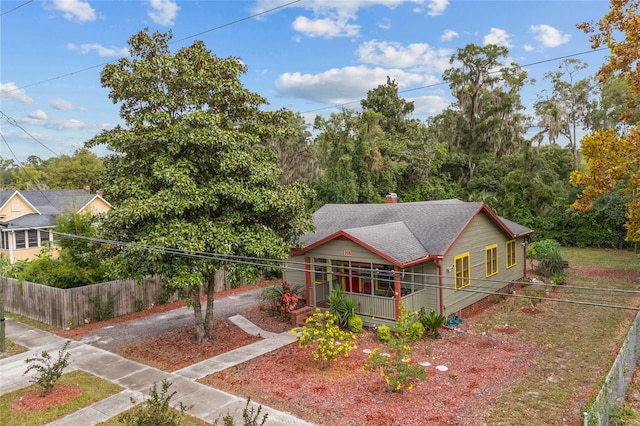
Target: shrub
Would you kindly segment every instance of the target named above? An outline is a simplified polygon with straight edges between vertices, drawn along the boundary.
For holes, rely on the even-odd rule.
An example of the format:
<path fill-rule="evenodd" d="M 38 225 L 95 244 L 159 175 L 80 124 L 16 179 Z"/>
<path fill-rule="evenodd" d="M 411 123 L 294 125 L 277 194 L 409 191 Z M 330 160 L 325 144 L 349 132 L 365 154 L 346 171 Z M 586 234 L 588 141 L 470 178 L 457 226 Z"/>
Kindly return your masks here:
<path fill-rule="evenodd" d="M 405 336 L 409 341 L 416 341 L 420 339 L 421 339 L 424 334 L 425 330 L 424 326 L 419 322 L 412 322 L 406 331 Z"/>
<path fill-rule="evenodd" d="M 400 392 L 413 389 L 416 379 L 422 380 L 426 380 L 426 373 L 424 368 L 411 362 L 410 356 L 412 351 L 410 347 L 402 342 L 402 339 L 392 339 L 391 344 L 396 341 L 394 353 L 390 356 L 386 356 L 380 353 L 380 349 L 374 349 L 370 354 L 363 368 L 368 371 L 379 371 L 380 376 L 384 379 L 385 383 L 384 387 L 386 391 L 396 392 Z"/>
<path fill-rule="evenodd" d="M 266 288 L 263 290 L 262 299 L 270 303 L 274 312 L 286 318 L 296 307 L 299 299 L 298 295 L 301 288 L 299 285 L 292 286 L 288 281 L 281 284 Z"/>
<path fill-rule="evenodd" d="M 391 332 L 390 327 L 389 327 L 385 325 L 382 325 L 378 327 L 377 332 L 378 339 L 382 342 L 386 343 L 390 341 L 391 337 Z"/>
<path fill-rule="evenodd" d="M 349 328 L 352 333 L 361 333 L 363 329 L 363 322 L 362 318 L 358 315 L 355 315 L 350 318 L 349 323 Z"/>
<path fill-rule="evenodd" d="M 314 361 L 321 363 L 322 368 L 328 368 L 333 361 L 340 355 L 347 357 L 351 351 L 356 348 L 355 336 L 351 332 L 343 331 L 336 323 L 336 318 L 331 312 L 327 311 L 324 314 L 317 308 L 315 313 L 305 321 L 305 326 L 298 328 L 294 328 L 292 332 L 301 334 L 295 339 L 301 349 L 312 344 L 316 346 L 312 354 Z"/>
<path fill-rule="evenodd" d="M 436 338 L 440 336 L 438 331 L 440 327 L 444 325 L 446 321 L 446 317 L 438 313 L 432 308 L 429 314 L 426 314 L 426 310 L 423 306 L 418 313 L 418 318 L 420 322 L 423 326 L 427 335 Z"/>
<path fill-rule="evenodd" d="M 552 239 L 545 239 L 531 244 L 528 249 L 528 256 L 538 261 L 537 269 L 539 273 L 549 277 L 563 272 L 564 268 L 562 257 L 560 249 L 560 244 L 556 241 Z"/>
<path fill-rule="evenodd" d="M 114 318 L 115 308 L 115 304 L 118 298 L 119 292 L 114 295 L 109 291 L 107 295 L 107 300 L 103 303 L 100 295 L 92 296 L 88 296 L 89 301 L 93 304 L 93 314 L 92 319 L 97 322 L 103 321 Z"/>
<path fill-rule="evenodd" d="M 29 382 L 34 383 L 43 389 L 42 396 L 50 393 L 56 383 L 62 375 L 65 368 L 68 366 L 70 354 L 67 349 L 71 342 L 68 339 L 58 353 L 58 357 L 54 360 L 48 351 L 42 351 L 40 356 L 24 359 L 29 366 L 23 374 L 26 374 L 32 370 L 36 370 L 39 374 Z"/>
<path fill-rule="evenodd" d="M 338 286 L 333 289 L 328 298 L 329 310 L 336 318 L 337 323 L 342 330 L 349 330 L 349 319 L 356 314 L 357 306 L 357 302 L 353 299 L 348 298 L 344 293 L 342 287 Z"/>
<path fill-rule="evenodd" d="M 557 286 L 558 285 L 562 285 L 566 283 L 566 276 L 564 273 L 561 273 L 553 275 L 552 280 L 552 284 Z"/>
<path fill-rule="evenodd" d="M 266 412 L 260 419 L 260 415 L 262 410 L 262 405 L 259 405 L 257 409 L 253 407 L 249 407 L 251 399 L 248 396 L 246 404 L 243 410 L 243 426 L 264 426 L 269 415 Z M 224 426 L 233 426 L 235 425 L 233 417 L 230 415 L 226 415 L 223 419 Z M 214 425 L 218 423 L 216 422 Z"/>
<path fill-rule="evenodd" d="M 122 414 L 118 417 L 118 421 L 127 426 L 177 426 L 182 425 L 183 415 L 187 408 L 182 402 L 179 403 L 178 410 L 174 410 L 169 404 L 176 391 L 169 393 L 169 389 L 173 384 L 166 379 L 162 381 L 162 388 L 159 393 L 155 382 L 149 392 L 150 397 L 133 409 Z M 131 401 L 135 404 L 135 399 Z"/>
<path fill-rule="evenodd" d="M 424 328 L 417 318 L 417 312 L 411 312 L 404 309 L 402 304 L 401 309 L 401 317 L 396 321 L 397 334 L 392 339 L 388 326 L 386 331 L 390 334 L 387 339 L 391 355 L 383 354 L 377 349 L 373 350 L 369 356 L 363 368 L 369 371 L 378 371 L 385 382 L 385 390 L 393 392 L 401 392 L 405 390 L 411 390 L 414 386 L 416 379 L 424 380 L 426 376 L 425 369 L 418 365 L 412 364 L 410 357 L 412 350 L 408 343 L 420 339 L 424 332 Z M 379 338 L 380 334 L 381 326 L 378 330 Z"/>

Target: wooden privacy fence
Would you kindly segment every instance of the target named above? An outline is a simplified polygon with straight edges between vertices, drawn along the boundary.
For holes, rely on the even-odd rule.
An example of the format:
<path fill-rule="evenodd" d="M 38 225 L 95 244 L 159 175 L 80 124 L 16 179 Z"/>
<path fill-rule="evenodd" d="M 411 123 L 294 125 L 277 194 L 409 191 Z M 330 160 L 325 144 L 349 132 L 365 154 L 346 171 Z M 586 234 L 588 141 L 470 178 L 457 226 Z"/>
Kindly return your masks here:
<path fill-rule="evenodd" d="M 74 327 L 88 319 L 94 320 L 97 313 L 96 310 L 113 304 L 113 317 L 124 315 L 143 309 L 159 302 L 163 286 L 157 278 L 149 278 L 138 284 L 133 280 L 114 281 L 67 289 L 62 289 L 24 281 L 21 283 L 17 280 L 9 278 L 2 278 L 5 310 L 60 328 Z M 169 300 L 175 300 L 174 296 Z"/>

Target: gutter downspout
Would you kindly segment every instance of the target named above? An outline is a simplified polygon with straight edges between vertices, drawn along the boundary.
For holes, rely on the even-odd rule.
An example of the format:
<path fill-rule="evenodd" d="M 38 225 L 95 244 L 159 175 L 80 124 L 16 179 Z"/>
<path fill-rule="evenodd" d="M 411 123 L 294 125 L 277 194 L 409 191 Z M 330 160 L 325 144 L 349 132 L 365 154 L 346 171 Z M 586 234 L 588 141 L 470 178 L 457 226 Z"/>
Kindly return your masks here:
<path fill-rule="evenodd" d="M 443 290 L 443 283 L 442 266 L 441 262 L 442 258 L 436 258 L 435 260 L 434 258 L 434 263 L 438 269 L 438 280 L 439 302 L 439 314 L 444 316 Z"/>

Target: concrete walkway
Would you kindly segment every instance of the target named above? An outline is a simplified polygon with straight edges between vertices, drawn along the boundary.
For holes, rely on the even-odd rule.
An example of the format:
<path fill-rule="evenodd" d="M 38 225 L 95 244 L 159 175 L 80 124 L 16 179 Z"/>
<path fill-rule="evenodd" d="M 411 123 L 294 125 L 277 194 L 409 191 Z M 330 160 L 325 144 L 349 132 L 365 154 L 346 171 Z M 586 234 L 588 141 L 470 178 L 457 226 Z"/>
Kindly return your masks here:
<path fill-rule="evenodd" d="M 50 424 L 60 426 L 92 425 L 110 418 L 132 407 L 131 398 L 142 402 L 155 382 L 159 387 L 162 380 L 169 380 L 172 384 L 170 391 L 177 391 L 171 402 L 174 406 L 181 402 L 190 407 L 187 413 L 211 423 L 217 420 L 221 425 L 223 416 L 231 413 L 237 426 L 243 425 L 242 411 L 246 404 L 246 399 L 197 383 L 197 379 L 240 363 L 293 342 L 295 337 L 289 332 L 278 334 L 264 331 L 238 314 L 229 319 L 250 334 L 259 335 L 264 339 L 254 343 L 203 361 L 172 373 L 168 373 L 127 359 L 119 355 L 73 340 L 69 347 L 70 365 L 66 371 L 80 369 L 120 385 L 125 389 L 118 394 L 89 406 Z M 29 385 L 30 375 L 22 375 L 27 367 L 25 359 L 46 350 L 56 355 L 67 339 L 7 319 L 6 326 L 6 336 L 14 342 L 28 348 L 27 352 L 0 360 L 0 395 Z M 287 413 L 263 406 L 262 413 L 268 413 L 267 425 L 313 426 L 308 422 L 301 420 Z"/>

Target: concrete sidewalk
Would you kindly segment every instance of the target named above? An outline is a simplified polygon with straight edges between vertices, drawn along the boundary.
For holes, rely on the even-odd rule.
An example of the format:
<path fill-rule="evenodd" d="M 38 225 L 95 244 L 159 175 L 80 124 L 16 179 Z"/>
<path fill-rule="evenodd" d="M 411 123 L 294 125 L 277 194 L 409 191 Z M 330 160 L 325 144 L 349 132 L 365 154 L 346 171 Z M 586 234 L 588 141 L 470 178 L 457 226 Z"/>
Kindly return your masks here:
<path fill-rule="evenodd" d="M 170 390 L 177 392 L 171 401 L 174 406 L 181 402 L 190 407 L 187 413 L 211 423 L 217 420 L 222 424 L 222 417 L 231 413 L 237 426 L 243 425 L 242 411 L 246 404 L 246 399 L 197 383 L 195 380 L 258 356 L 293 342 L 295 336 L 288 332 L 278 334 L 264 331 L 238 314 L 230 319 L 249 333 L 262 336 L 262 340 L 201 362 L 172 373 L 168 373 L 127 359 L 122 356 L 73 340 L 68 349 L 71 354 L 68 371 L 80 369 L 118 384 L 124 388 L 122 392 L 49 424 L 59 426 L 94 425 L 132 407 L 131 398 L 140 401 L 147 396 L 154 382 L 159 386 L 164 378 L 172 383 Z M 0 360 L 0 395 L 29 385 L 30 375 L 23 375 L 26 368 L 25 359 L 46 350 L 56 355 L 67 339 L 7 319 L 6 326 L 6 336 L 16 343 L 29 348 L 27 352 Z M 262 413 L 268 413 L 267 425 L 313 426 L 308 422 L 301 420 L 287 413 L 263 406 Z M 250 403 L 257 409 L 258 404 Z"/>

